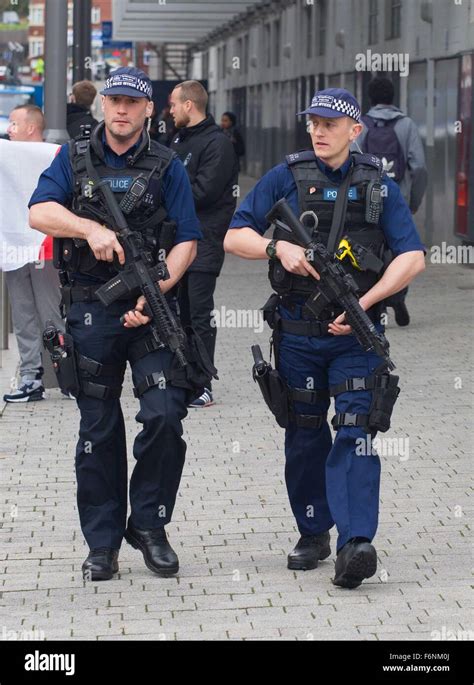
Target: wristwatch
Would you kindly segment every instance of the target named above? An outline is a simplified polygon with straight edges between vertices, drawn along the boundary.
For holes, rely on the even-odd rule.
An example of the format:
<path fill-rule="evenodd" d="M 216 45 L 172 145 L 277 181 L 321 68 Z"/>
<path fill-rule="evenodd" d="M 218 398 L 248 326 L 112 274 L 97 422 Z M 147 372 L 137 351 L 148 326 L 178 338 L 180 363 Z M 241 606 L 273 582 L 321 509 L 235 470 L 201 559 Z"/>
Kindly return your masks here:
<path fill-rule="evenodd" d="M 277 240 L 271 239 L 266 248 L 266 253 L 270 259 L 276 259 L 276 246 Z"/>

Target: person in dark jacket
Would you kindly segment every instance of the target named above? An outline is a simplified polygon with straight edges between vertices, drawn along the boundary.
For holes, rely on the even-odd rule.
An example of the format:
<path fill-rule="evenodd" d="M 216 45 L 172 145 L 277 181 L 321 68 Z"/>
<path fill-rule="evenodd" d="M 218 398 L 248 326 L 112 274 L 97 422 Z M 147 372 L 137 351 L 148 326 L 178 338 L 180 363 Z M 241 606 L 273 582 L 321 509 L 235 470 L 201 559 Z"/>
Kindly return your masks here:
<path fill-rule="evenodd" d="M 237 125 L 237 117 L 233 112 L 227 111 L 222 114 L 221 119 L 221 129 L 225 135 L 229 137 L 233 145 L 235 153 L 239 161 L 239 171 L 240 169 L 240 158 L 245 155 L 245 144 L 241 133 Z"/>
<path fill-rule="evenodd" d="M 420 206 L 427 187 L 427 170 L 422 140 L 416 124 L 397 107 L 393 104 L 395 92 L 392 82 L 386 77 L 378 76 L 369 82 L 368 91 L 371 108 L 363 118 L 364 128 L 358 142 L 363 152 L 368 152 L 380 157 L 384 163 L 385 171 L 390 178 L 396 176 L 391 171 L 390 167 L 394 163 L 377 154 L 369 145 L 370 125 L 372 132 L 375 125 L 377 132 L 384 128 L 393 127 L 393 132 L 399 147 L 402 167 L 403 166 L 401 179 L 394 178 L 412 214 L 416 213 Z M 410 322 L 410 316 L 405 302 L 408 291 L 408 286 L 386 300 L 385 305 L 393 308 L 396 322 L 399 326 L 407 326 Z"/>
<path fill-rule="evenodd" d="M 93 83 L 87 80 L 77 82 L 73 85 L 70 97 L 70 101 L 67 105 L 67 130 L 71 138 L 74 138 L 81 133 L 80 125 L 90 125 L 93 127 L 99 123 L 91 114 L 90 109 L 96 96 L 97 91 Z"/>
<path fill-rule="evenodd" d="M 166 105 L 158 115 L 158 113 L 153 117 L 150 135 L 156 140 L 164 146 L 169 147 L 172 140 L 176 132 L 173 116 L 172 118 L 169 105 Z"/>
<path fill-rule="evenodd" d="M 224 261 L 223 240 L 235 209 L 238 174 L 238 163 L 231 140 L 219 129 L 211 115 L 206 115 L 208 95 L 203 86 L 197 81 L 186 81 L 175 87 L 170 97 L 171 112 L 176 126 L 179 130 L 170 145 L 184 164 L 190 179 L 197 215 L 200 221 L 204 238 L 199 243 L 196 258 L 188 269 L 181 282 L 180 309 L 183 323 L 192 325 L 202 338 L 212 362 L 214 358 L 216 329 L 212 322 L 213 298 L 216 282 Z M 189 406 L 194 407 L 205 407 L 213 404 L 212 388 L 210 382 Z"/>

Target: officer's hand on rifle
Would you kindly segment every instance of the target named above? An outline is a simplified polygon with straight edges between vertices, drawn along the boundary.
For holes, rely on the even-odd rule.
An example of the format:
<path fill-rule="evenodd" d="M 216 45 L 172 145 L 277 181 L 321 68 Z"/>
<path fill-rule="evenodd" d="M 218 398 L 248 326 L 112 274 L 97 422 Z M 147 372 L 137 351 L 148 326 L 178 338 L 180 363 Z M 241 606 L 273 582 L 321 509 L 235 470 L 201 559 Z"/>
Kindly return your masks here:
<path fill-rule="evenodd" d="M 347 335 L 352 333 L 352 329 L 351 326 L 343 323 L 345 319 L 345 313 L 340 314 L 335 320 L 328 325 L 328 332 L 334 335 Z"/>
<path fill-rule="evenodd" d="M 116 253 L 121 265 L 125 264 L 125 255 L 123 249 L 114 232 L 111 230 L 95 222 L 91 222 L 92 226 L 87 235 L 87 241 L 96 258 L 103 261 L 112 262 L 114 258 L 114 252 Z"/>
<path fill-rule="evenodd" d="M 302 247 L 279 239 L 276 243 L 276 256 L 281 262 L 283 266 L 287 271 L 304 276 L 311 276 L 318 280 L 321 279 L 319 275 L 307 260 L 305 254 L 305 249 Z"/>
<path fill-rule="evenodd" d="M 124 315 L 125 322 L 124 326 L 128 328 L 134 327 L 138 327 L 142 325 L 146 324 L 150 321 L 150 317 L 146 316 L 141 313 L 145 305 L 146 301 L 144 296 L 140 296 L 138 299 L 134 310 L 131 310 Z"/>

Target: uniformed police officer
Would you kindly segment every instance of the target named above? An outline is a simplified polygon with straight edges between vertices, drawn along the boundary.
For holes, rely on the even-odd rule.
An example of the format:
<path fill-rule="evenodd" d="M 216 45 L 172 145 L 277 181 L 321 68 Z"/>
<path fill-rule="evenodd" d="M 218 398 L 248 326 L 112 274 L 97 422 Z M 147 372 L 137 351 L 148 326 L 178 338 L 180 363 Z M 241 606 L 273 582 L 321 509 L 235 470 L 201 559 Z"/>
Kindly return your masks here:
<path fill-rule="evenodd" d="M 166 260 L 171 277 L 159 284 L 173 308 L 175 286 L 195 256 L 197 241 L 201 236 L 188 177 L 182 164 L 171 151 L 150 139 L 144 123 L 153 113 L 151 82 L 145 73 L 135 68 L 120 68 L 111 74 L 101 92 L 104 121 L 93 129 L 90 140 L 78 138 L 63 146 L 52 164 L 42 175 L 30 202 L 30 226 L 54 237 L 63 271 L 63 299 L 67 312 L 67 323 L 78 355 L 82 389 L 77 398 L 81 419 L 76 455 L 77 499 L 82 530 L 90 550 L 83 567 L 84 577 L 94 580 L 110 579 L 118 570 L 118 555 L 123 536 L 134 547 L 141 550 L 148 568 L 161 575 L 177 573 L 178 559 L 168 542 L 164 527 L 171 519 L 185 457 L 186 445 L 182 437 L 182 420 L 186 414 L 186 390 L 169 382 L 164 386 L 156 381 L 158 371 L 165 373 L 171 368 L 172 353 L 158 344 L 150 334 L 143 297 L 116 301 L 106 309 L 94 292 L 117 272 L 113 264 L 114 257 L 124 264 L 124 251 L 114 232 L 104 225 L 114 226 L 106 210 L 90 192 L 87 164 L 92 164 L 97 174 L 108 181 L 119 203 L 136 178 L 141 175 L 148 186 L 141 200 L 128 214 L 129 227 L 141 232 L 147 248 L 152 251 L 163 249 L 161 240 L 165 227 L 172 237 Z M 127 459 L 124 422 L 119 399 L 127 359 L 131 365 L 133 381 L 141 406 L 136 418 L 143 426 L 134 443 L 135 466 L 130 481 L 131 512 L 127 527 Z M 82 239 L 82 248 L 72 244 L 71 238 Z M 174 236 L 168 230 L 176 223 Z M 125 324 L 120 323 L 120 316 L 125 313 Z"/>
<path fill-rule="evenodd" d="M 356 246 L 376 258 L 374 270 L 359 270 L 348 255 L 341 263 L 356 280 L 361 294 L 360 303 L 381 332 L 380 313 L 382 300 L 406 286 L 424 267 L 424 250 L 407 206 L 396 184 L 385 176 L 378 158 L 349 152 L 351 144 L 361 132 L 359 104 L 352 94 L 343 89 L 329 89 L 317 92 L 309 108 L 300 114 L 309 116 L 313 151 L 292 154 L 266 174 L 244 200 L 235 214 L 225 240 L 225 250 L 248 259 L 270 259 L 270 280 L 276 293 L 264 307 L 265 317 L 272 327 L 278 371 L 289 387 L 292 411 L 285 436 L 286 482 L 290 502 L 301 537 L 288 559 L 289 569 L 311 569 L 330 555 L 329 530 L 336 524 L 338 535 L 334 584 L 352 589 L 376 572 L 376 552 L 371 543 L 377 530 L 380 469 L 380 458 L 372 449 L 357 449 L 369 435 L 373 438 L 376 431 L 365 430 L 371 421 L 371 405 L 375 392 L 385 408 L 384 382 L 375 373 L 381 361 L 374 353 L 364 351 L 344 321 L 344 312 L 331 302 L 317 319 L 311 319 L 303 305 L 319 276 L 305 257 L 305 249 L 292 243 L 288 233 L 276 228 L 272 240 L 262 237 L 268 227 L 265 216 L 276 201 L 284 197 L 298 216 L 305 211 L 314 211 L 319 220 L 317 239 L 328 246 L 337 234 L 337 221 L 332 221 L 337 203 L 337 188 L 344 183 L 348 199 L 346 208 L 342 208 L 340 232 L 351 248 Z M 331 396 L 335 396 L 335 414 L 333 425 L 337 432 L 333 441 L 326 417 Z M 373 188 L 379 188 L 379 213 Z"/>

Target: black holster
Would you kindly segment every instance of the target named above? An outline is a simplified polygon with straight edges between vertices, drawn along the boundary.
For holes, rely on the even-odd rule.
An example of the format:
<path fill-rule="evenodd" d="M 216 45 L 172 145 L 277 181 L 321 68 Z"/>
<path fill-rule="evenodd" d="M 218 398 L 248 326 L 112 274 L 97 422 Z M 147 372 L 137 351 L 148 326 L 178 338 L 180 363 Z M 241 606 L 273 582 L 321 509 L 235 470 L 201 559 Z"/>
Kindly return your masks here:
<path fill-rule="evenodd" d="M 289 423 L 289 405 L 288 388 L 277 370 L 268 365 L 266 372 L 262 374 L 254 374 L 254 379 L 258 384 L 265 402 L 268 407 L 275 418 L 279 426 L 283 428 L 287 428 Z"/>
<path fill-rule="evenodd" d="M 81 384 L 78 371 L 77 360 L 72 336 L 67 333 L 62 333 L 63 343 L 61 348 L 58 347 L 53 350 L 45 343 L 45 347 L 49 351 L 54 369 L 60 389 L 64 392 L 77 397 L 81 389 Z"/>
<path fill-rule="evenodd" d="M 400 388 L 398 386 L 399 376 L 392 374 L 384 374 L 380 378 L 384 379 L 385 383 L 384 387 L 377 385 L 372 391 L 372 400 L 368 417 L 368 428 L 372 431 L 376 431 L 385 432 L 389 430 L 391 423 L 390 421 L 394 406 L 400 392 Z"/>

